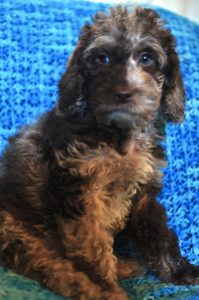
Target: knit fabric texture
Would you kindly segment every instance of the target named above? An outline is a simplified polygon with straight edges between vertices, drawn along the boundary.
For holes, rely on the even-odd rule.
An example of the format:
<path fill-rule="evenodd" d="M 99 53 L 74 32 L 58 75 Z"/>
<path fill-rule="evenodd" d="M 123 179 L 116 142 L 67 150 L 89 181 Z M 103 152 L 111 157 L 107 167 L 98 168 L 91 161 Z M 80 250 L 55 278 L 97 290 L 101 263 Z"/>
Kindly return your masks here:
<path fill-rule="evenodd" d="M 1 154 L 6 147 L 8 137 L 14 134 L 21 125 L 33 123 L 38 116 L 52 108 L 57 98 L 57 83 L 65 68 L 65 64 L 69 56 L 75 47 L 80 29 L 87 20 L 98 10 L 107 10 L 109 5 L 89 1 L 61 0 L 1 0 L 0 7 L 0 147 Z M 167 124 L 167 139 L 164 143 L 168 158 L 168 165 L 164 170 L 164 188 L 158 200 L 167 208 L 169 226 L 176 232 L 179 238 L 181 251 L 193 264 L 199 264 L 199 180 L 198 176 L 199 162 L 199 66 L 198 62 L 199 52 L 199 26 L 191 21 L 167 11 L 157 8 L 161 16 L 168 21 L 171 29 L 177 40 L 177 49 L 180 57 L 182 73 L 186 91 L 186 117 L 184 123 L 180 125 L 172 124 Z M 129 295 L 129 299 L 143 300 L 162 299 L 199 299 L 199 286 L 178 286 L 161 283 L 153 274 L 144 277 L 122 281 L 121 285 Z M 65 299 L 43 288 L 36 282 L 15 274 L 9 270 L 0 268 L 0 300 L 41 300 L 45 299 L 54 300 Z M 129 244 L 128 238 L 124 237 L 120 242 L 124 252 L 128 254 L 133 246 Z"/>

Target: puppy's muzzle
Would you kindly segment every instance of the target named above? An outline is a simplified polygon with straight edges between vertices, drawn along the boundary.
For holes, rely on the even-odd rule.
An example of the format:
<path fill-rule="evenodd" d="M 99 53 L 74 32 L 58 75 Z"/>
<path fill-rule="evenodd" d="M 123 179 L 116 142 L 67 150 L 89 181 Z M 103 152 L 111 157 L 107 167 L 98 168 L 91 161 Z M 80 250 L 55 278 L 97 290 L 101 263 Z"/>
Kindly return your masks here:
<path fill-rule="evenodd" d="M 116 128 L 121 129 L 131 129 L 133 126 L 134 121 L 133 114 L 129 113 L 131 112 L 118 111 L 115 111 L 108 113 L 103 116 L 103 122 L 106 127 Z"/>
<path fill-rule="evenodd" d="M 129 89 L 127 88 L 118 88 L 117 90 L 116 88 L 115 95 L 115 99 L 117 103 L 123 103 L 130 102 L 131 100 L 132 95 Z"/>

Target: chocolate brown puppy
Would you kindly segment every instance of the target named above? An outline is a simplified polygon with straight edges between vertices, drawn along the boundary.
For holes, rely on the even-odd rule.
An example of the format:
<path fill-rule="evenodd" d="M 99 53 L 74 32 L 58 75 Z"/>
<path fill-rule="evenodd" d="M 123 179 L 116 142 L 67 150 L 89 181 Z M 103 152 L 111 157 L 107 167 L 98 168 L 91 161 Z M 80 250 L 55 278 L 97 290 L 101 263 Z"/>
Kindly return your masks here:
<path fill-rule="evenodd" d="M 59 83 L 59 98 L 56 106 L 42 117 L 35 125 L 23 128 L 11 141 L 1 159 L 0 174 L 0 252 L 1 264 L 38 281 L 56 293 L 82 300 L 123 300 L 128 298 L 118 284 L 118 279 L 140 275 L 148 269 L 152 270 L 164 281 L 179 284 L 199 284 L 199 268 L 192 265 L 185 258 L 181 256 L 176 235 L 167 227 L 165 210 L 155 199 L 161 189 L 162 176 L 160 168 L 165 165 L 165 157 L 160 142 L 164 137 L 163 130 L 165 121 L 178 122 L 183 121 L 184 109 L 184 91 L 179 66 L 179 61 L 175 49 L 175 40 L 170 31 L 164 28 L 164 23 L 156 12 L 150 9 L 138 8 L 130 13 L 126 8 L 119 7 L 110 10 L 110 14 L 98 13 L 94 18 L 92 24 L 87 24 L 82 30 L 77 46 L 68 63 L 67 69 Z M 129 261 L 122 259 L 113 252 L 114 237 L 125 230 L 135 242 L 141 258 L 137 261 Z"/>

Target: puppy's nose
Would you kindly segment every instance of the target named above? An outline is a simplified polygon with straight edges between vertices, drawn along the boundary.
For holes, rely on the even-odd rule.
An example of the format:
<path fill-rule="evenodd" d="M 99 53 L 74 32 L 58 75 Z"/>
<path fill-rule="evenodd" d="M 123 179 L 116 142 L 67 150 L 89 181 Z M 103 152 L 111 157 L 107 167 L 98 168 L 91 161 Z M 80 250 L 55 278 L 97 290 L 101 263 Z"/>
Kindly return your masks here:
<path fill-rule="evenodd" d="M 115 97 L 118 102 L 129 102 L 131 99 L 131 94 L 128 88 L 118 88 L 115 93 Z"/>

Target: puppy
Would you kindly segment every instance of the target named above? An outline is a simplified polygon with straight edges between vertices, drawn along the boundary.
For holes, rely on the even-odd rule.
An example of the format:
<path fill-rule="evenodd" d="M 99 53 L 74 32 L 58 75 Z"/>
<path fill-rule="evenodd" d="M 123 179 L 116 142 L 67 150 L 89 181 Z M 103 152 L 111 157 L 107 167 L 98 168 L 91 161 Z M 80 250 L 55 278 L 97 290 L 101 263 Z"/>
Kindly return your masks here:
<path fill-rule="evenodd" d="M 34 125 L 23 129 L 12 139 L 1 160 L 0 177 L 0 248 L 1 264 L 21 274 L 37 280 L 56 293 L 82 300 L 124 300 L 128 297 L 118 284 L 118 279 L 139 275 L 149 268 L 155 272 L 163 281 L 179 284 L 199 284 L 199 268 L 192 265 L 180 254 L 177 237 L 167 226 L 164 208 L 155 199 L 161 188 L 161 175 L 160 168 L 166 163 L 160 142 L 164 137 L 163 131 L 165 121 L 182 122 L 184 113 L 184 93 L 177 55 L 175 51 L 175 40 L 169 31 L 163 27 L 164 23 L 156 12 L 150 9 L 138 8 L 130 14 L 126 8 L 117 7 L 108 14 L 97 13 L 92 24 L 88 24 L 83 28 L 75 51 L 69 60 L 66 71 L 60 81 L 59 88 L 59 99 L 57 105 Z M 134 240 L 140 255 L 139 262 L 123 260 L 112 251 L 115 238 L 121 231 L 127 231 L 130 238 Z"/>

